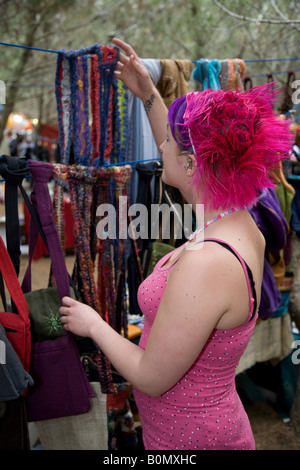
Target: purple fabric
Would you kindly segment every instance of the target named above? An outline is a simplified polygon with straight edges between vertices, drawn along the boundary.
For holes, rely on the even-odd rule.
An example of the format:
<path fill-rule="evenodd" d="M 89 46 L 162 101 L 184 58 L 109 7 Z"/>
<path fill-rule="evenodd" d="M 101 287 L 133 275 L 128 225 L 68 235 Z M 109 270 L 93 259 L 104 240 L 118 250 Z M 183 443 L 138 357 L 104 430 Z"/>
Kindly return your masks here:
<path fill-rule="evenodd" d="M 282 211 L 278 198 L 274 189 L 269 189 L 262 192 L 257 202 L 249 211 L 266 240 L 266 250 L 271 251 L 278 251 L 285 248 L 287 242 L 288 224 L 286 219 Z"/>
<path fill-rule="evenodd" d="M 65 296 L 70 296 L 69 278 L 65 263 L 63 251 L 55 224 L 51 200 L 48 187 L 47 185 L 53 174 L 54 168 L 52 164 L 45 162 L 40 162 L 29 160 L 29 167 L 33 177 L 34 185 L 31 200 L 37 212 L 48 242 L 49 254 L 51 259 L 53 272 L 56 281 L 58 293 L 61 299 Z M 24 293 L 31 291 L 31 265 L 35 248 L 39 234 L 37 226 L 31 218 L 30 223 L 29 246 L 29 263 L 23 280 L 22 287 Z"/>
<path fill-rule="evenodd" d="M 28 394 L 27 401 L 28 421 L 36 421 L 86 413 L 90 408 L 90 398 L 95 396 L 83 367 L 75 340 L 72 334 L 67 331 L 67 334 L 54 340 L 50 340 L 32 343 L 30 373 L 34 381 L 34 385 Z M 31 196 L 32 203 L 35 207 L 45 234 L 51 259 L 53 272 L 56 281 L 59 298 L 70 295 L 69 275 L 66 268 L 63 250 L 59 238 L 54 219 L 52 204 L 47 183 L 51 179 L 54 169 L 50 163 L 29 160 L 29 166 L 34 180 L 33 192 Z M 34 250 L 39 233 L 38 229 L 32 217 L 30 221 L 29 250 L 29 264 L 23 280 L 22 288 L 24 292 L 31 292 L 31 264 Z"/>
<path fill-rule="evenodd" d="M 34 381 L 34 386 L 31 387 L 27 395 L 27 413 L 29 422 L 76 415 L 88 412 L 90 408 L 90 398 L 95 396 L 93 391 L 89 383 L 79 357 L 77 347 L 71 335 L 67 335 L 53 340 L 49 340 L 32 344 L 31 361 L 31 366 L 30 373 Z"/>
<path fill-rule="evenodd" d="M 266 243 L 266 251 L 275 252 L 286 248 L 288 237 L 288 225 L 285 217 L 281 209 L 275 190 L 268 189 L 261 194 L 255 206 L 249 210 L 258 227 L 264 236 Z M 271 318 L 281 303 L 281 294 L 277 286 L 273 271 L 266 257 L 265 260 L 261 296 L 261 300 L 259 308 L 259 317 L 264 320 Z"/>

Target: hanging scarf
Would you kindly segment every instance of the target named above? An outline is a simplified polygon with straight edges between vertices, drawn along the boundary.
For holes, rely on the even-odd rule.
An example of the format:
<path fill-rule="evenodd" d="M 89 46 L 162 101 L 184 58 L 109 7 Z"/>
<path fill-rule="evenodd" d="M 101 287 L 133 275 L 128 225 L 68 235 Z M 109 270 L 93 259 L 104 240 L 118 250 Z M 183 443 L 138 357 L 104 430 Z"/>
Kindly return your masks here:
<path fill-rule="evenodd" d="M 57 229 L 63 250 L 65 247 L 65 224 L 64 201 L 63 202 L 64 189 L 66 188 L 67 170 L 67 166 L 60 164 L 54 164 L 53 181 L 54 179 L 53 198 L 53 206 L 54 218 Z"/>
<path fill-rule="evenodd" d="M 118 300 L 116 314 L 117 320 L 117 328 L 123 327 L 125 336 L 127 336 L 127 318 L 126 295 L 126 278 L 125 274 L 126 268 L 126 264 L 125 247 L 126 239 L 120 236 L 118 236 L 116 242 L 116 260 L 115 281 L 117 300 Z M 117 221 L 119 221 L 119 235 L 122 227 L 127 227 L 127 204 L 123 203 L 127 200 L 128 188 L 128 184 L 131 174 L 131 167 L 127 165 L 122 167 L 114 167 L 113 176 L 116 183 L 116 207 Z"/>
<path fill-rule="evenodd" d="M 128 104 L 128 90 L 124 84 L 120 80 L 116 82 L 116 87 L 114 97 L 114 138 L 113 161 L 115 163 L 121 163 L 126 161 L 127 148 L 128 144 L 129 134 L 129 127 Z"/>
<path fill-rule="evenodd" d="M 101 315 L 102 313 L 97 293 L 96 285 L 94 277 L 94 263 L 91 254 L 90 240 L 91 214 L 91 210 L 93 198 L 93 189 L 96 179 L 92 169 L 78 165 L 67 168 L 69 187 L 70 187 L 71 201 L 74 220 L 74 230 L 75 248 L 77 263 L 75 270 L 75 278 L 85 303 L 90 306 Z M 114 391 L 111 366 L 108 360 L 100 350 L 94 358 L 98 365 L 100 383 L 103 393 L 108 393 Z"/>
<path fill-rule="evenodd" d="M 221 69 L 221 65 L 220 61 L 215 59 L 211 60 L 207 59 L 200 59 L 196 61 L 196 67 L 193 71 L 193 79 L 201 83 L 203 91 L 208 88 L 217 90 L 221 88 L 218 77 Z"/>
<path fill-rule="evenodd" d="M 115 127 L 114 108 L 116 103 L 115 96 L 118 82 L 113 77 L 119 56 L 119 49 L 115 47 L 110 47 L 96 44 L 87 48 L 73 51 L 61 50 L 58 54 L 56 76 L 56 96 L 58 116 L 59 134 L 61 157 L 61 163 L 69 164 L 71 143 L 73 143 L 75 164 L 88 166 L 92 163 L 97 166 L 113 162 L 114 135 Z M 90 131 L 89 118 L 89 99 L 91 103 L 92 122 Z"/>
<path fill-rule="evenodd" d="M 92 163 L 96 168 L 104 164 L 113 162 L 114 132 L 114 98 L 116 93 L 117 83 L 113 76 L 119 56 L 118 48 L 105 46 L 100 46 L 100 51 L 92 55 L 90 75 L 91 89 L 92 87 L 91 96 L 92 123 L 91 130 L 93 146 L 92 159 Z"/>
<path fill-rule="evenodd" d="M 73 142 L 74 154 L 74 159 L 77 164 L 84 165 L 89 165 L 91 153 L 91 144 L 89 122 L 89 101 L 88 64 L 88 57 L 84 55 L 75 57 L 71 56 L 70 59 L 71 86 L 72 106 L 72 111 L 74 122 Z"/>
<path fill-rule="evenodd" d="M 55 84 L 58 119 L 60 149 L 60 159 L 61 163 L 67 164 L 69 161 L 71 144 L 73 132 L 73 122 L 71 102 L 71 90 L 70 67 L 68 58 L 64 55 L 59 53 L 57 60 L 56 80 Z"/>
<path fill-rule="evenodd" d="M 113 253 L 113 241 L 108 237 L 106 238 L 99 238 L 98 251 L 98 284 L 98 300 L 102 317 L 109 323 L 112 328 L 116 329 L 115 312 L 116 295 L 115 282 L 115 265 Z M 109 168 L 101 168 L 97 170 L 97 186 L 98 190 L 97 197 L 97 205 L 112 203 L 111 190 L 111 172 Z"/>
<path fill-rule="evenodd" d="M 246 64 L 242 59 L 236 58 L 234 59 L 227 59 L 221 61 L 221 70 L 219 74 L 219 78 L 221 89 L 228 90 L 236 90 L 238 87 L 240 91 L 244 91 L 244 82 L 246 71 Z"/>

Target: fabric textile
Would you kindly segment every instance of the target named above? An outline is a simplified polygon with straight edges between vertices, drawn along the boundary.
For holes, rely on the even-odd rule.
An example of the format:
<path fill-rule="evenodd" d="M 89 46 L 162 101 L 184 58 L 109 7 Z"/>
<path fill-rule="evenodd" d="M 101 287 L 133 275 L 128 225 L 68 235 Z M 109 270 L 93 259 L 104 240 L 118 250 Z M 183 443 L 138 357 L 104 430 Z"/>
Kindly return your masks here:
<path fill-rule="evenodd" d="M 183 60 L 161 59 L 160 61 L 162 69 L 161 77 L 157 85 L 157 88 L 163 98 L 165 103 L 168 108 L 176 98 L 183 96 L 189 92 L 189 80 L 190 80 L 193 68 L 193 63 L 189 60 Z"/>
<path fill-rule="evenodd" d="M 75 340 L 72 334 L 67 331 L 65 336 L 50 340 L 36 342 L 32 342 L 30 365 L 30 372 L 34 381 L 34 386 L 28 391 L 27 400 L 28 422 L 74 415 L 87 412 L 90 408 L 90 399 L 94 395 L 83 367 Z M 40 227 L 36 226 L 38 220 L 43 230 L 41 233 L 45 239 L 51 260 L 53 272 L 60 301 L 65 296 L 70 294 L 69 276 L 66 268 L 63 251 L 60 242 L 58 233 L 56 229 L 49 190 L 47 184 L 53 173 L 54 167 L 46 162 L 38 162 L 29 160 L 29 163 L 34 182 L 33 190 L 31 196 L 32 205 L 35 206 L 36 212 L 32 211 L 29 245 L 29 261 L 22 285 L 23 291 L 30 295 L 31 287 L 31 266 L 34 249 L 39 233 Z"/>
<path fill-rule="evenodd" d="M 95 396 L 91 400 L 91 407 L 88 412 L 80 415 L 64 417 L 53 420 L 46 420 L 35 423 L 36 427 L 38 431 L 40 440 L 44 450 L 108 450 L 108 430 L 107 423 L 106 400 L 107 396 L 101 393 L 100 386 L 98 382 L 91 383 Z"/>
<path fill-rule="evenodd" d="M 20 360 L 10 342 L 7 338 L 4 329 L 0 323 L 0 401 L 4 402 L 16 399 L 23 395 L 29 386 L 33 385 L 33 381 L 32 378 L 24 368 Z"/>
<path fill-rule="evenodd" d="M 0 270 L 5 284 L 11 297 L 12 303 L 14 304 L 17 313 L 11 312 L 0 312 L 0 323 L 5 329 L 7 338 L 11 344 L 23 366 L 28 373 L 30 368 L 31 344 L 31 338 L 30 323 L 28 307 L 16 274 L 14 266 L 2 238 L 0 236 Z"/>
<path fill-rule="evenodd" d="M 206 344 L 191 367 L 184 375 L 170 390 L 158 397 L 150 397 L 135 389 L 134 394 L 143 430 L 144 445 L 147 450 L 210 450 L 241 449 L 250 450 L 255 448 L 255 443 L 249 421 L 235 387 L 235 371 L 241 357 L 246 348 L 256 323 L 257 313 L 251 321 L 252 307 L 248 319 L 240 326 L 226 330 L 215 329 L 211 334 Z M 141 285 L 138 292 L 138 299 L 142 310 L 145 316 L 145 324 L 139 345 L 142 349 L 146 347 L 148 337 L 163 294 L 166 286 L 168 274 L 172 266 L 164 268 L 166 262 L 172 254 L 168 254 L 159 261 L 153 272 Z M 247 271 L 244 265 L 245 275 L 249 285 L 249 279 Z"/>

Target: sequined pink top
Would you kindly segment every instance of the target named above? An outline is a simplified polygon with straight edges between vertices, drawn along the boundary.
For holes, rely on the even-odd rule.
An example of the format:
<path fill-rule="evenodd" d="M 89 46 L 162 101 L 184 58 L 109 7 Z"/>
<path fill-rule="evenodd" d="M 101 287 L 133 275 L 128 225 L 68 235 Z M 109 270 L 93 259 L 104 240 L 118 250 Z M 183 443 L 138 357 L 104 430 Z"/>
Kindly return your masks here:
<path fill-rule="evenodd" d="M 158 397 L 151 397 L 134 389 L 134 394 L 139 413 L 143 434 L 144 445 L 146 450 L 220 450 L 229 449 L 244 450 L 255 449 L 255 443 L 248 417 L 237 393 L 235 383 L 235 371 L 241 356 L 246 348 L 255 325 L 257 314 L 252 318 L 252 302 L 250 309 L 249 317 L 245 323 L 238 327 L 226 330 L 215 329 L 211 334 L 205 346 L 192 366 L 184 375 L 170 390 Z M 152 274 L 139 286 L 138 299 L 140 307 L 145 316 L 144 328 L 139 345 L 142 349 L 146 347 L 147 339 L 167 283 L 167 276 L 172 266 L 163 267 L 172 253 L 162 258 L 157 264 Z M 249 295 L 252 301 L 252 294 L 247 270 L 243 261 L 243 266 L 248 283 Z"/>

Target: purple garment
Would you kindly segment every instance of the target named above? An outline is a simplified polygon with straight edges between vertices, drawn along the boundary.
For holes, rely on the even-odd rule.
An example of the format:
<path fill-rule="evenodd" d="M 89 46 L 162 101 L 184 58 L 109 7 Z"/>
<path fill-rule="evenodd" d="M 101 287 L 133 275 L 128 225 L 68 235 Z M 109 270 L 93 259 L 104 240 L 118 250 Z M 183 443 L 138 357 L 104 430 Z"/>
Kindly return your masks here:
<path fill-rule="evenodd" d="M 269 189 L 262 192 L 257 202 L 249 211 L 261 232 L 264 236 L 266 243 L 266 252 L 274 252 L 285 248 L 288 240 L 288 223 L 281 209 L 275 190 Z M 259 309 L 259 317 L 264 320 L 271 318 L 281 303 L 281 294 L 277 286 L 274 274 L 266 255 L 265 259 L 261 297 Z"/>

